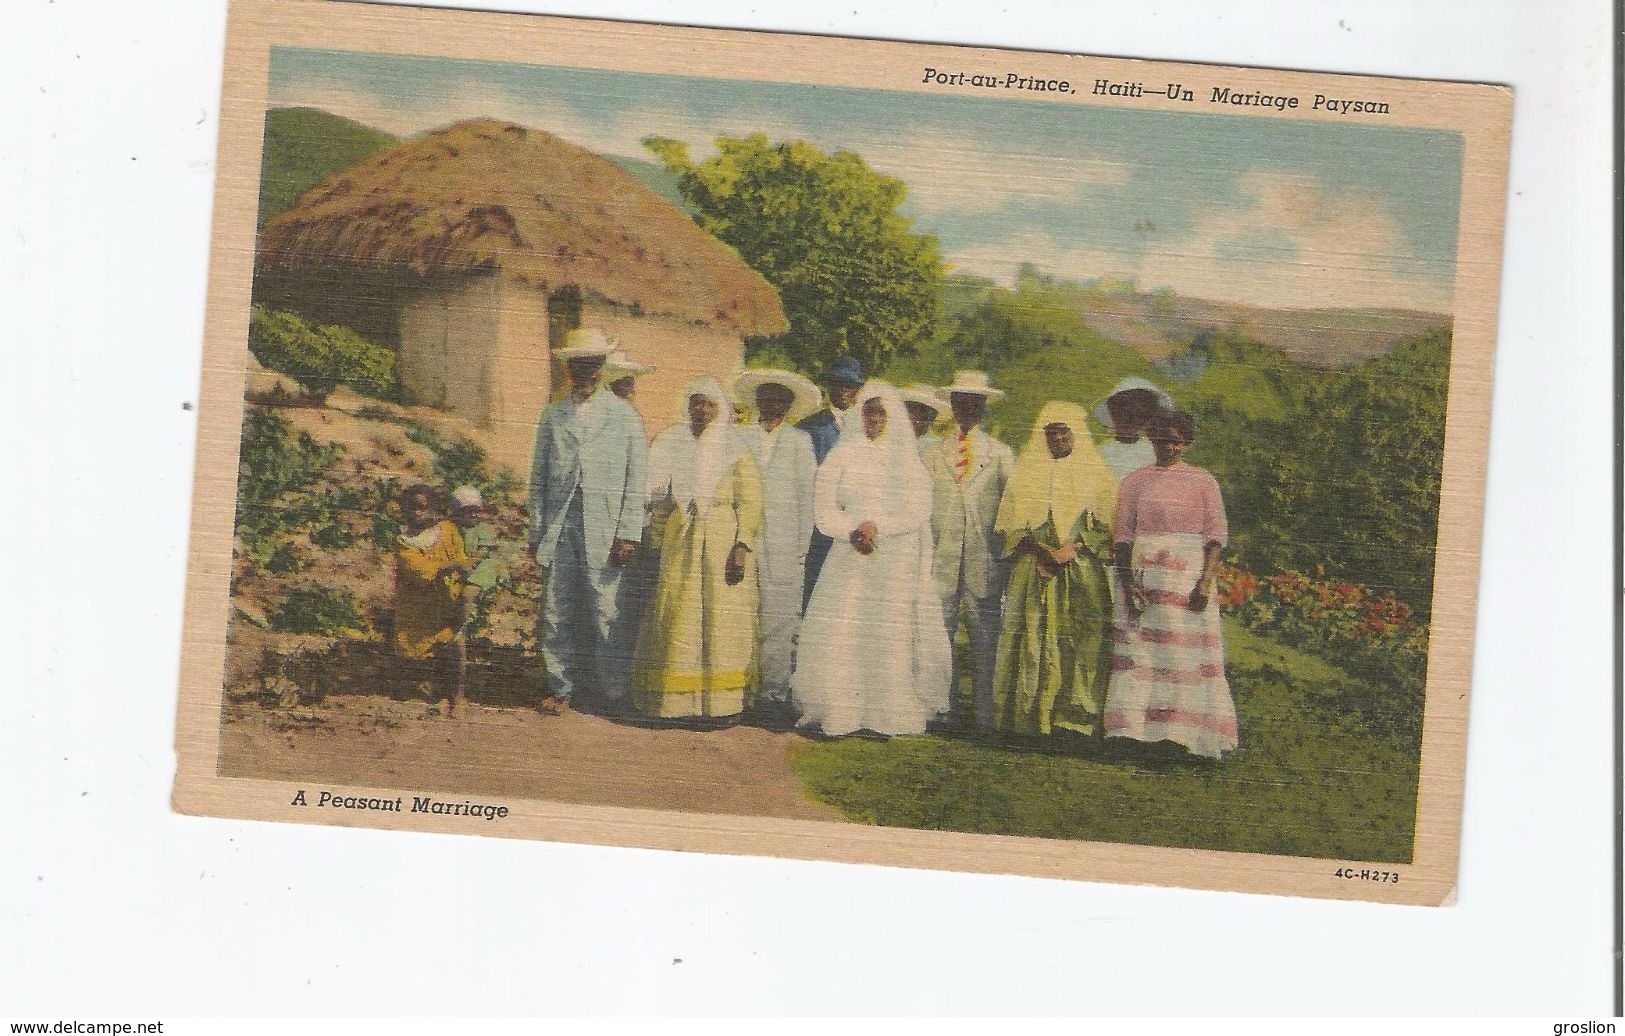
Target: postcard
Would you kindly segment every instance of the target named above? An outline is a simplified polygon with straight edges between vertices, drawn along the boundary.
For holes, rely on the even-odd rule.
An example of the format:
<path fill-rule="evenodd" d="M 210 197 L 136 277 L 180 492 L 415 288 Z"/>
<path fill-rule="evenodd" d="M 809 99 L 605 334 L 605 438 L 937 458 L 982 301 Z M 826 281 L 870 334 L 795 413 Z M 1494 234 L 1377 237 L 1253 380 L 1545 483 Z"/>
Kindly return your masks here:
<path fill-rule="evenodd" d="M 228 27 L 177 736 L 176 810 L 189 814 L 759 855 L 1433 905 L 1451 901 L 1455 882 L 1511 102 L 1504 87 L 362 4 L 235 0 Z"/>

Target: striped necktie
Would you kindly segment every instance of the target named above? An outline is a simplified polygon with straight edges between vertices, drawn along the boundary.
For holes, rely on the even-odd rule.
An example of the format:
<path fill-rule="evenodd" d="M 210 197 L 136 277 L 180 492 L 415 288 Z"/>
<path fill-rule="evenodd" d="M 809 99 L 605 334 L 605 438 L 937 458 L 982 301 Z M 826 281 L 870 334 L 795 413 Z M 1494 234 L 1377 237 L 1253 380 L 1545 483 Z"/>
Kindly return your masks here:
<path fill-rule="evenodd" d="M 969 434 L 961 430 L 958 434 L 958 454 L 955 467 L 955 474 L 956 482 L 963 482 L 970 469 L 971 457 L 971 444 Z"/>

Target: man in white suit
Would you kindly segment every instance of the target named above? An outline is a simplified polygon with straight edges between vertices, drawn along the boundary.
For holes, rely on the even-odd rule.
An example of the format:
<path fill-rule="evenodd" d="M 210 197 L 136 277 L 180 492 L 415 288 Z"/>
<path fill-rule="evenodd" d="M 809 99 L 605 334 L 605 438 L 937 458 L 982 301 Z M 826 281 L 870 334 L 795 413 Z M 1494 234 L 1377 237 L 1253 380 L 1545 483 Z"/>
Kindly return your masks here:
<path fill-rule="evenodd" d="M 538 639 L 548 681 L 547 712 L 578 699 L 579 689 L 595 708 L 612 708 L 627 695 L 632 647 L 617 621 L 618 587 L 625 567 L 634 558 L 643 527 L 648 442 L 641 417 L 631 405 L 598 383 L 613 344 L 597 329 L 571 330 L 555 355 L 563 361 L 571 384 L 570 395 L 545 407 L 540 416 L 528 492 L 530 515 L 529 544 L 543 577 L 538 619 Z"/>
<path fill-rule="evenodd" d="M 944 620 L 951 642 L 964 618 L 974 659 L 973 678 L 976 727 L 984 733 L 992 730 L 992 696 L 1002 598 L 1007 572 L 994 524 L 1000 502 L 1014 465 L 1012 450 L 979 428 L 989 401 L 1001 399 L 1005 393 L 990 386 L 986 373 L 962 370 L 940 393 L 947 398 L 956 425 L 926 452 L 924 457 L 933 485 L 934 580 L 942 600 Z M 955 725 L 965 725 L 970 710 L 961 693 L 957 654 L 953 686 Z"/>
<path fill-rule="evenodd" d="M 796 637 L 800 623 L 806 559 L 813 530 L 813 496 L 817 465 L 811 436 L 791 422 L 818 408 L 820 397 L 817 386 L 797 374 L 777 370 L 751 370 L 741 374 L 732 387 L 735 401 L 752 413 L 755 422 L 736 431 L 756 458 L 764 487 L 764 523 L 757 563 L 759 594 L 759 693 L 755 708 L 770 725 L 792 725 L 790 692 Z"/>

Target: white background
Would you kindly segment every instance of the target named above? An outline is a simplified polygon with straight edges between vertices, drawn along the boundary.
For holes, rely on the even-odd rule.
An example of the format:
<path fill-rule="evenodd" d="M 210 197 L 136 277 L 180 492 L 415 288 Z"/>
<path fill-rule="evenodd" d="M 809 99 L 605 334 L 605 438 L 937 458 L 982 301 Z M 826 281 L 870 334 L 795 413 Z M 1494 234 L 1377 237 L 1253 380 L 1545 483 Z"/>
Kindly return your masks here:
<path fill-rule="evenodd" d="M 1610 15 L 1604 2 L 1154 0 L 1098 6 L 1056 2 L 805 0 L 777 11 L 742 0 L 559 2 L 554 13 L 1507 83 L 1517 89 L 1459 904 L 1439 910 L 174 817 L 167 807 L 187 522 L 199 364 L 225 4 L 7 0 L 0 15 L 0 460 L 1 681 L 0 1015 L 700 1011 L 1606 1014 L 1611 1004 Z"/>

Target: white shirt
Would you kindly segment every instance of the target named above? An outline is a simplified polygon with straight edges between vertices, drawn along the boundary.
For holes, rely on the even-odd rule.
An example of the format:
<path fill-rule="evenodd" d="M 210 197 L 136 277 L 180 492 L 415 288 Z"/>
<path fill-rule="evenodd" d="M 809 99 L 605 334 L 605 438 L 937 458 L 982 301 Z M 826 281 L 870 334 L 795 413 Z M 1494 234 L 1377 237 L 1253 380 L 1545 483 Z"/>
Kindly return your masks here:
<path fill-rule="evenodd" d="M 1155 450 L 1148 439 L 1142 437 L 1131 443 L 1124 443 L 1113 437 L 1098 447 L 1099 454 L 1113 474 L 1114 478 L 1119 482 L 1130 472 L 1154 464 L 1156 460 Z"/>
<path fill-rule="evenodd" d="M 759 423 L 754 426 L 757 436 L 757 447 L 762 467 L 765 468 L 770 464 L 784 425 L 782 421 L 771 430 L 767 429 Z"/>
<path fill-rule="evenodd" d="M 584 437 L 597 432 L 607 417 L 606 397 L 612 395 L 607 388 L 598 388 L 584 401 L 575 403 L 575 417 Z"/>

